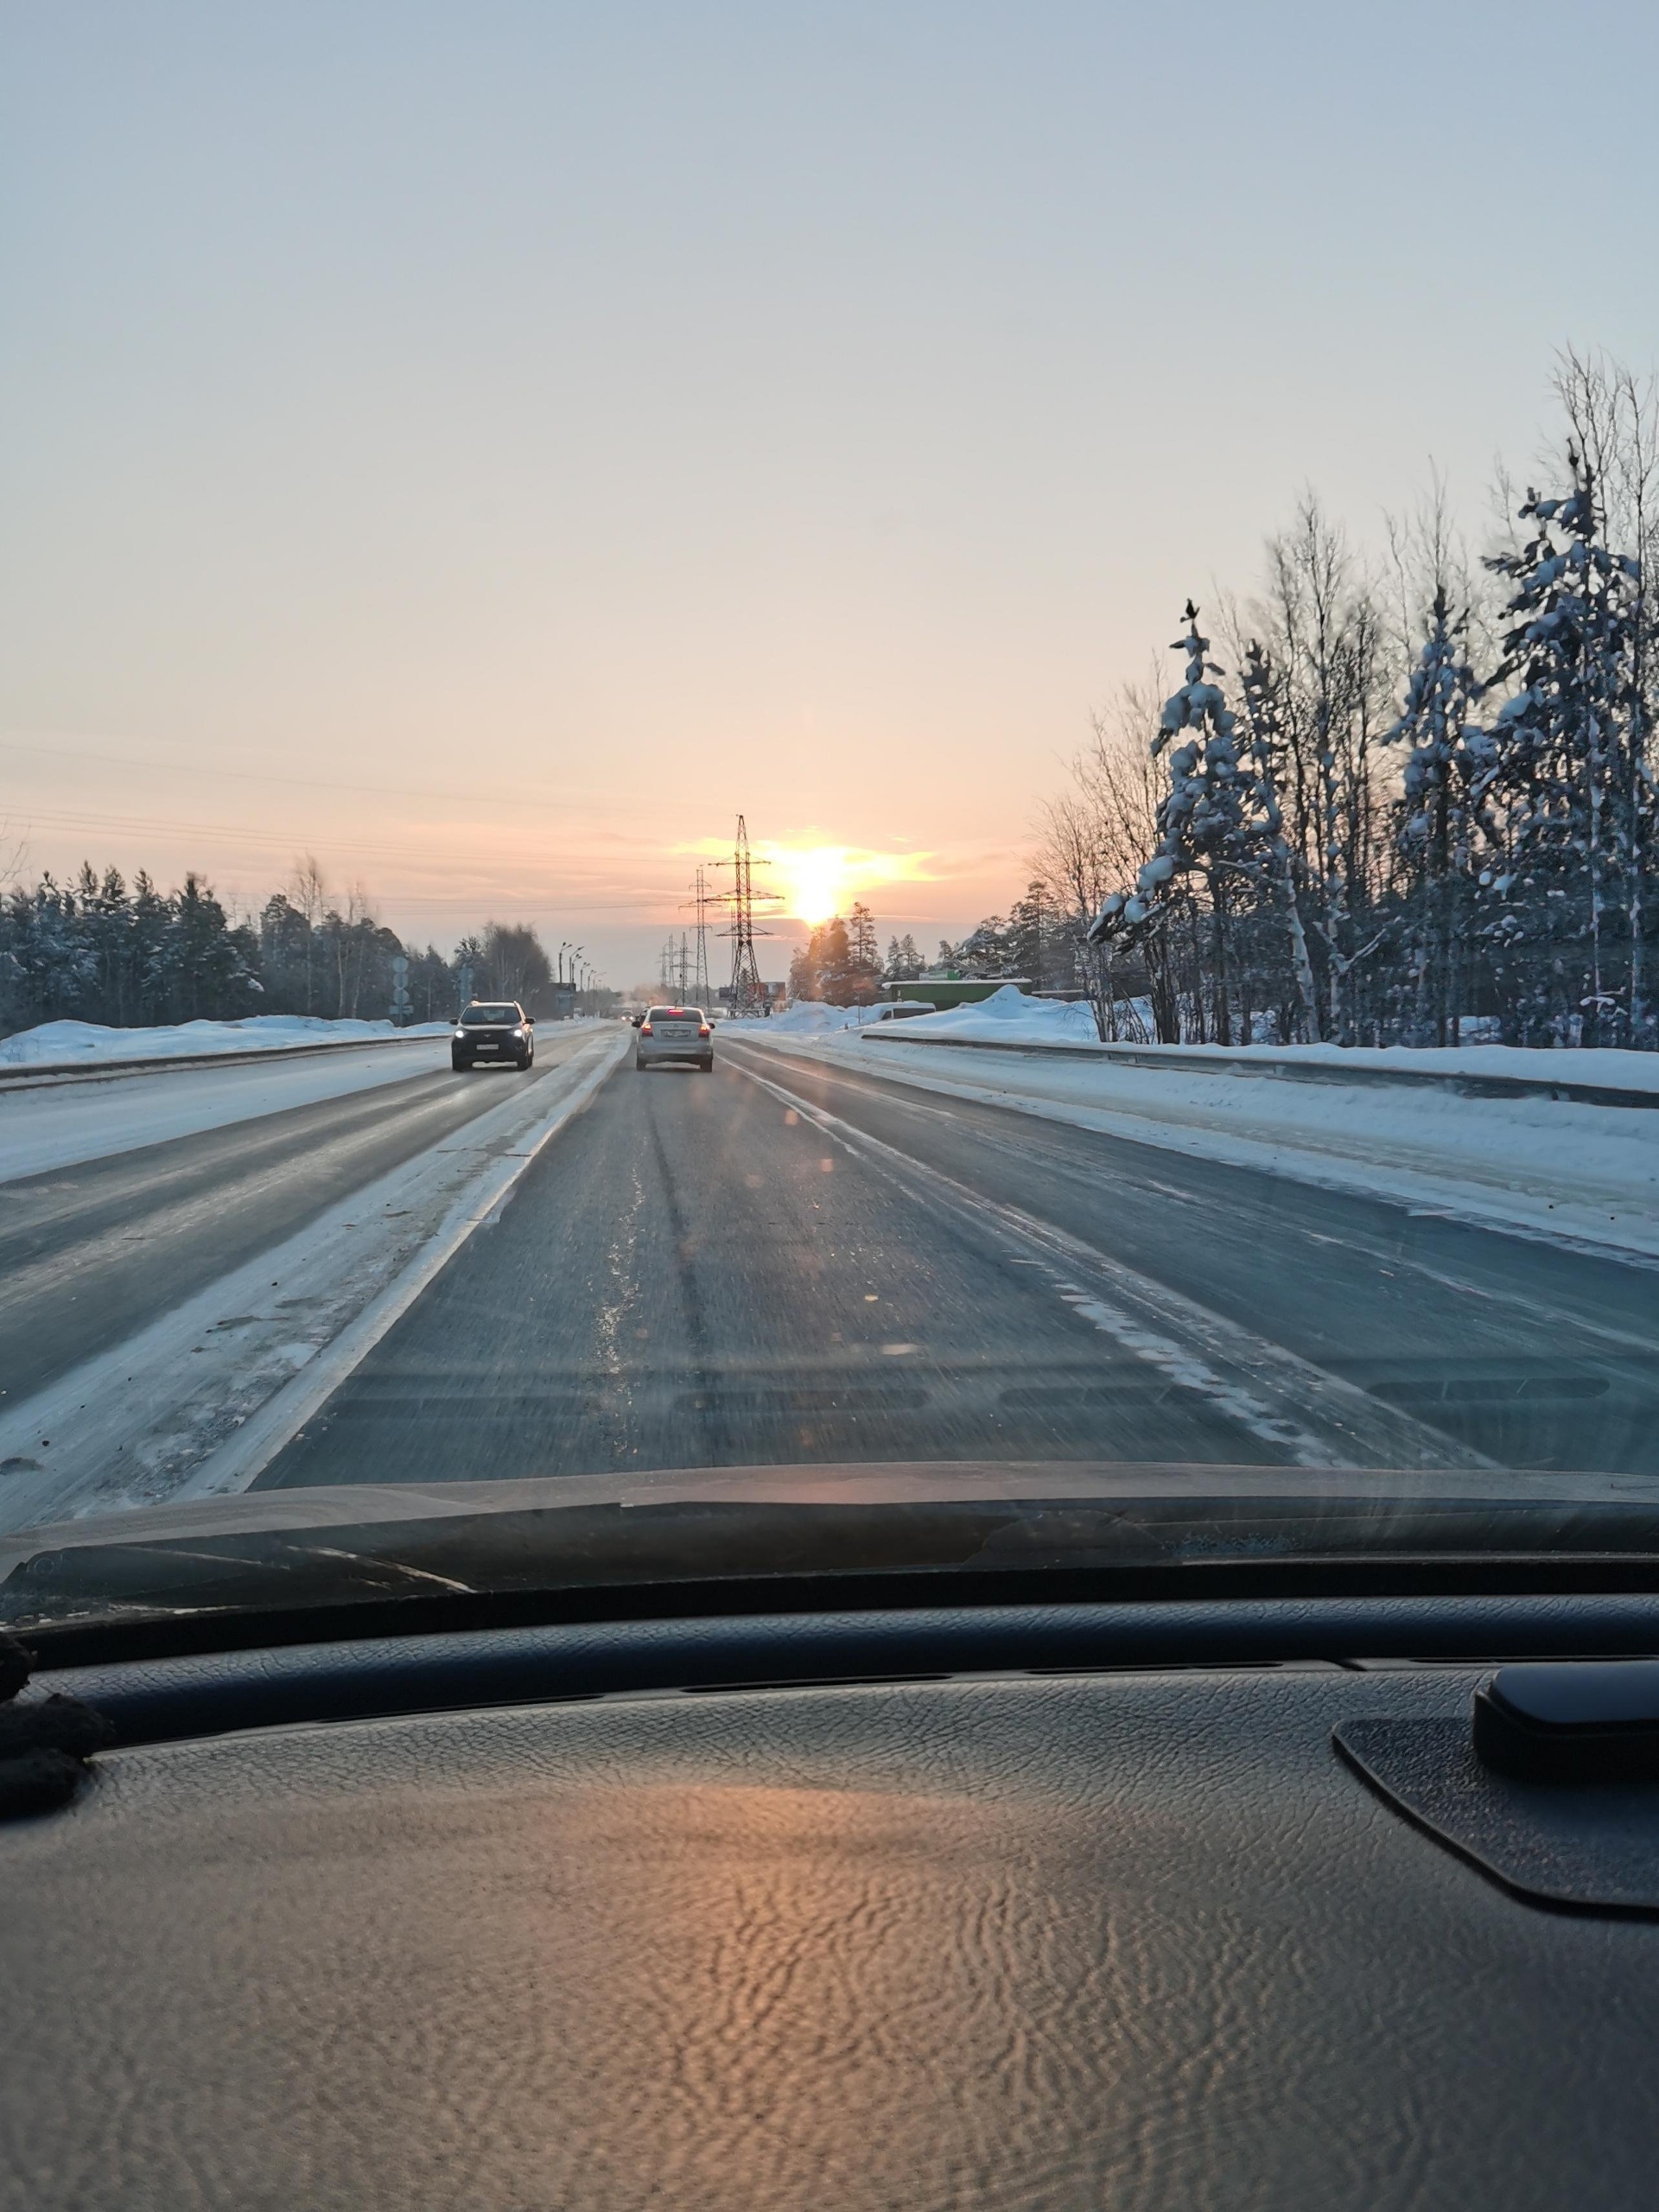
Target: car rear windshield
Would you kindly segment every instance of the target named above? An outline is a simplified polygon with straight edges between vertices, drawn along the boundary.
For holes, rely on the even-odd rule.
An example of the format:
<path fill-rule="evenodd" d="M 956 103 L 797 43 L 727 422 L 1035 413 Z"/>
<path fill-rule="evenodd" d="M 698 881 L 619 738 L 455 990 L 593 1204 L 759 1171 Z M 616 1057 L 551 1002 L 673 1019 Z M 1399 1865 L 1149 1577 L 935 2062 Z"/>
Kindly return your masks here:
<path fill-rule="evenodd" d="M 468 1006 L 461 1018 L 462 1024 L 477 1026 L 516 1024 L 520 1018 L 517 1005 L 474 1005 Z"/>
<path fill-rule="evenodd" d="M 658 1007 L 652 1009 L 646 1019 L 652 1023 L 663 1020 L 688 1020 L 701 1023 L 705 1018 L 701 1008 L 687 1007 Z"/>

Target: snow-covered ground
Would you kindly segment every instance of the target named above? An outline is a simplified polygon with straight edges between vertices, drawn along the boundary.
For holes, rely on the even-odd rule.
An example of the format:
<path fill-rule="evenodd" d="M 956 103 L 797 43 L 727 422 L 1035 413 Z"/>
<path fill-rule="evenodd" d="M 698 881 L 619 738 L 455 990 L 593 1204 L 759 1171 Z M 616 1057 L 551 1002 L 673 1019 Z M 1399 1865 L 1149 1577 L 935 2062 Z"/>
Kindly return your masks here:
<path fill-rule="evenodd" d="M 1033 998 L 1007 984 L 980 1003 L 935 1014 L 904 1017 L 906 1031 L 1012 1042 L 1094 1044 L 1097 1038 L 1093 1017 L 1087 1006 Z M 727 1020 L 720 1027 L 738 1034 L 774 1033 L 779 1036 L 827 1036 L 883 1023 L 885 1006 L 847 1007 L 803 1000 L 770 1018 Z"/>
<path fill-rule="evenodd" d="M 1482 1044 L 1457 1048 L 1363 1048 L 1321 1044 L 1289 1046 L 1136 1046 L 1130 1049 L 1166 1055 L 1173 1067 L 1184 1061 L 1287 1060 L 1342 1068 L 1504 1076 L 1651 1091 L 1659 1098 L 1659 1054 L 1612 1050 L 1562 1052 Z M 1036 999 L 1007 984 L 980 1003 L 905 1019 L 906 1041 L 941 1036 L 965 1042 L 1071 1047 L 1107 1059 L 1111 1051 L 1099 1046 L 1092 1011 L 1084 1003 Z M 770 1021 L 730 1024 L 738 1032 L 770 1031 L 780 1035 L 823 1036 L 867 1027 L 880 1018 L 880 1008 L 841 1008 L 802 1001 Z"/>
<path fill-rule="evenodd" d="M 398 1031 L 390 1021 L 336 1020 L 295 1015 L 257 1016 L 234 1022 L 199 1021 L 149 1027 L 116 1028 L 73 1020 L 54 1020 L 0 1039 L 0 1066 L 60 1064 L 95 1065 L 134 1059 L 262 1050 L 279 1051 L 297 1046 L 398 1037 L 448 1035 L 449 1024 L 440 1022 Z"/>
<path fill-rule="evenodd" d="M 0 1088 L 0 1184 L 447 1070 L 448 1025 L 432 1031 L 394 1033 L 402 1039 L 418 1035 L 417 1044 L 400 1041 L 346 1053 L 271 1057 L 271 1060 L 140 1072 L 86 1084 L 73 1083 L 49 1088 Z M 584 1018 L 541 1031 L 543 1052 L 559 1039 L 614 1026 Z M 505 1078 L 486 1070 L 461 1079 L 485 1084 Z M 382 1036 L 385 1026 L 358 1025 Z"/>
<path fill-rule="evenodd" d="M 294 1233 L 148 1322 L 134 1335 L 21 1400 L 0 1392 L 1 1529 L 171 1498 L 242 1489 L 392 1323 L 445 1260 L 499 1205 L 535 1154 L 585 1103 L 627 1050 L 627 1033 L 613 1023 L 560 1024 L 559 1049 L 537 1082 L 477 1079 L 484 1111 L 436 1144 L 341 1198 Z M 158 1074 L 147 1081 L 169 1090 L 189 1078 Z M 74 1091 L 41 1093 L 61 1109 Z M 202 1071 L 220 1084 L 241 1071 Z M 351 1066 L 379 1055 L 342 1056 Z"/>
<path fill-rule="evenodd" d="M 391 1044 L 382 1049 L 248 1063 L 153 1071 L 91 1083 L 0 1090 L 0 1184 L 448 1069 L 448 1044 L 439 1036 L 419 1045 Z"/>
<path fill-rule="evenodd" d="M 1086 1004 L 1040 999 L 1023 994 L 1012 985 L 1005 985 L 985 1001 L 930 1014 L 907 1017 L 904 1025 L 907 1033 L 955 1037 L 978 1041 L 1095 1046 L 1098 1040 L 1093 1013 Z"/>
<path fill-rule="evenodd" d="M 853 1029 L 812 1035 L 773 1021 L 744 1030 L 783 1052 L 1137 1141 L 1171 1153 L 1193 1154 L 1331 1187 L 1392 1198 L 1411 1208 L 1601 1249 L 1659 1258 L 1659 1111 L 1537 1099 L 1471 1099 L 1437 1089 L 1276 1081 L 1184 1066 L 1192 1055 L 1172 1051 L 1169 1065 L 1138 1065 L 1092 1052 L 1039 1057 L 925 1044 L 927 1033 L 963 1038 L 968 1022 L 996 1020 L 982 1007 L 905 1023 L 903 1041 Z M 1659 1066 L 1642 1054 L 1519 1053 L 1481 1046 L 1465 1053 L 1341 1054 L 1335 1047 L 1304 1049 L 1338 1061 L 1490 1066 L 1494 1071 L 1567 1074 L 1581 1082 L 1596 1062 L 1608 1082 L 1659 1089 Z M 994 1033 L 1007 1040 L 1032 1016 L 1017 1013 Z"/>
<path fill-rule="evenodd" d="M 722 1017 L 718 1025 L 716 1035 L 776 1033 L 781 1035 L 823 1035 L 857 1027 L 879 1018 L 879 1007 L 843 1007 L 818 1001 L 803 1001 L 791 1004 L 778 1015 L 767 1017 Z"/>

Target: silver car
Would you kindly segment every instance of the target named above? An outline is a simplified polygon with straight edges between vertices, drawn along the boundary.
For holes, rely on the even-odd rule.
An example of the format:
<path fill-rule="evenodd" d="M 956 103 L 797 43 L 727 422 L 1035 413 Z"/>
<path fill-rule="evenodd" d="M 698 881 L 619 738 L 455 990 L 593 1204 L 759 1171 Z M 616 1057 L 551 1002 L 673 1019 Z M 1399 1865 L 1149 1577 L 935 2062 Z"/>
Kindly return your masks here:
<path fill-rule="evenodd" d="M 690 1063 L 703 1072 L 713 1071 L 712 1025 L 701 1007 L 660 1005 L 649 1009 L 637 1030 L 635 1068 L 640 1071 L 659 1063 Z"/>

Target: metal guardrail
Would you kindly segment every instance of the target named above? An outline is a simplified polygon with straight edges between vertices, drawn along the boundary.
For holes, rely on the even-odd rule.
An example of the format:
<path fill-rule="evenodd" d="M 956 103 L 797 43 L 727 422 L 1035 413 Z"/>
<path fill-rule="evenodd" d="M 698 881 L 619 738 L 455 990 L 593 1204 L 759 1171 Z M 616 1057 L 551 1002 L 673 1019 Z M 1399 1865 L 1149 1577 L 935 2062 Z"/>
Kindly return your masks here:
<path fill-rule="evenodd" d="M 1190 1052 L 1188 1047 L 1127 1046 L 1106 1043 L 1066 1045 L 917 1035 L 903 1022 L 886 1022 L 861 1030 L 861 1040 L 1079 1059 L 1106 1059 L 1128 1065 L 1179 1070 L 1184 1072 L 1338 1084 L 1427 1088 L 1469 1097 L 1504 1098 L 1538 1097 L 1612 1107 L 1659 1109 L 1659 1056 L 1656 1056 L 1655 1086 L 1651 1090 L 1565 1078 L 1520 1077 L 1451 1070 L 1392 1069 L 1262 1056 L 1255 1052 Z"/>
<path fill-rule="evenodd" d="M 94 1063 L 58 1062 L 0 1064 L 0 1090 L 112 1079 L 137 1074 L 289 1060 L 293 1058 L 401 1044 L 440 1045 L 444 1038 L 436 1034 L 415 1035 L 393 1032 L 379 1037 L 346 1039 L 219 1052 L 145 1057 Z"/>

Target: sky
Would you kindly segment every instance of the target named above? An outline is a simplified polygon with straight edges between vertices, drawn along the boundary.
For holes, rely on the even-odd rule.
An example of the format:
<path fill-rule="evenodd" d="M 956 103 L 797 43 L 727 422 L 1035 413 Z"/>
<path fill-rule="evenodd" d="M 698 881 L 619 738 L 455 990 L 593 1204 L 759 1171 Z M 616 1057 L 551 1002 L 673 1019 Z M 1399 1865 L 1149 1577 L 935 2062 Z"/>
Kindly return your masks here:
<path fill-rule="evenodd" d="M 796 911 L 835 871 L 799 856 L 832 848 L 887 934 L 955 935 L 1020 892 L 1038 815 L 1105 702 L 1177 634 L 1182 601 L 1253 584 L 1262 541 L 1311 486 L 1364 545 L 1440 472 L 1478 536 L 1497 454 L 1525 475 L 1549 434 L 1554 350 L 1599 344 L 1641 369 L 1659 359 L 1659 175 L 1648 137 L 1659 12 L 1649 4 L 613 4 L 0 0 L 0 836 L 15 866 L 205 871 L 227 899 L 253 905 L 308 851 L 404 936 L 447 946 L 492 914 L 582 944 L 612 982 L 651 976 L 698 862 L 726 846 L 740 810 Z M 784 918 L 761 965 L 781 976 L 798 918 Z"/>

